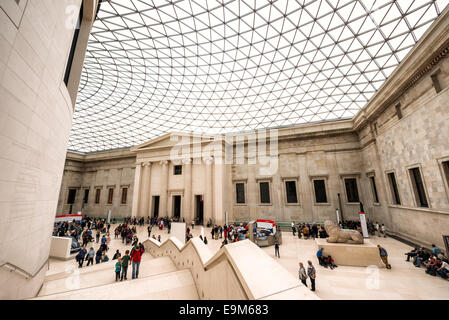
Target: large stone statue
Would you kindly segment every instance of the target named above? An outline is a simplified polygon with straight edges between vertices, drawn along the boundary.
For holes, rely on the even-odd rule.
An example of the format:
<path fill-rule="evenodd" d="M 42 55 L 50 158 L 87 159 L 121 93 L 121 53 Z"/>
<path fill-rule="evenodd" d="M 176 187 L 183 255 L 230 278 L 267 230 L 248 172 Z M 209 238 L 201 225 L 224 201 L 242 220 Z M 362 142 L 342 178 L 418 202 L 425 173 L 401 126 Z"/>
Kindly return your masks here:
<path fill-rule="evenodd" d="M 325 230 L 329 237 L 326 242 L 333 243 L 340 243 L 359 244 L 363 244 L 364 240 L 363 236 L 357 231 L 348 229 L 342 229 L 334 223 L 330 221 L 325 221 L 324 226 Z"/>

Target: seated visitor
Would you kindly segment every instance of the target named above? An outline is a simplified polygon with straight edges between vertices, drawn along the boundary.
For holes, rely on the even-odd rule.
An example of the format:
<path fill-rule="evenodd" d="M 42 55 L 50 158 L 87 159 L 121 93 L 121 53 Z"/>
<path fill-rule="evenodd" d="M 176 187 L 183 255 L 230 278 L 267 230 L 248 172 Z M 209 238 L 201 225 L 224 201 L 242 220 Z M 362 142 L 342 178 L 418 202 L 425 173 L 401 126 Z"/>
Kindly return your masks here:
<path fill-rule="evenodd" d="M 441 252 L 441 250 L 434 244 L 432 244 L 432 254 L 437 257 L 438 257 L 438 256 Z"/>
<path fill-rule="evenodd" d="M 441 265 L 436 271 L 438 275 L 444 279 L 446 279 L 448 278 L 449 268 L 449 263 L 445 262 L 447 261 L 443 261 L 442 260 Z"/>
<path fill-rule="evenodd" d="M 321 248 L 320 247 L 316 254 L 317 257 L 320 265 L 322 266 L 326 266 L 326 265 L 323 258 L 323 249 Z"/>
<path fill-rule="evenodd" d="M 329 255 L 328 257 L 324 258 L 326 265 L 327 266 L 329 266 L 332 270 L 336 267 L 338 266 L 336 264 L 335 266 L 334 259 Z"/>
<path fill-rule="evenodd" d="M 430 255 L 421 247 L 418 252 L 414 259 L 414 265 L 417 267 L 421 267 L 421 264 L 428 259 Z"/>
<path fill-rule="evenodd" d="M 426 268 L 426 273 L 431 275 L 436 276 L 436 271 L 438 267 L 438 259 L 434 256 L 432 256 L 428 262 L 424 263 L 424 264 Z"/>
<path fill-rule="evenodd" d="M 418 253 L 419 251 L 417 246 L 414 246 L 414 249 L 407 253 L 404 254 L 407 255 L 407 260 L 405 261 L 409 262 L 410 261 L 410 257 L 415 257 Z"/>

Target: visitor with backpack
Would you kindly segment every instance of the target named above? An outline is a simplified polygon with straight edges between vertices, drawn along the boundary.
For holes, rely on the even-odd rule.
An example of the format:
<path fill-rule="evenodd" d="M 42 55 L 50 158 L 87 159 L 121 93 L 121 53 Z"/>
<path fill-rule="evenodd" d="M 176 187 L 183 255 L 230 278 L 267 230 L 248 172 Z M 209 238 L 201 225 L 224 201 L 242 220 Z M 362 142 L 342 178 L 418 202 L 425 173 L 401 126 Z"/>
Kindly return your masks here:
<path fill-rule="evenodd" d="M 82 268 L 85 256 L 87 252 L 87 250 L 83 247 L 78 253 L 76 257 L 76 260 L 79 264 L 79 268 Z"/>
<path fill-rule="evenodd" d="M 127 270 L 130 263 L 130 261 L 129 250 L 127 250 L 126 249 L 125 254 L 121 259 L 121 265 L 122 269 L 121 278 L 120 280 L 127 280 Z"/>

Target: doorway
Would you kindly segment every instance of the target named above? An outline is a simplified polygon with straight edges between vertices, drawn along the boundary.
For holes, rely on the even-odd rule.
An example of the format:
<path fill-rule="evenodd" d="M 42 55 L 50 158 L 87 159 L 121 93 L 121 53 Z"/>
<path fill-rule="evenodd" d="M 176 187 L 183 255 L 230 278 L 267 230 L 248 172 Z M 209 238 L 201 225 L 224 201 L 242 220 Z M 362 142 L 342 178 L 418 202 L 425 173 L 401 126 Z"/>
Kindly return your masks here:
<path fill-rule="evenodd" d="M 203 225 L 204 207 L 204 203 L 203 196 L 201 195 L 196 195 L 195 198 L 195 224 L 198 225 Z"/>
<path fill-rule="evenodd" d="M 152 216 L 156 218 L 159 216 L 159 206 L 160 196 L 153 196 L 153 208 L 152 210 L 153 214 Z"/>
<path fill-rule="evenodd" d="M 180 218 L 181 214 L 181 197 L 180 195 L 177 195 L 173 196 L 173 217 L 176 218 Z"/>

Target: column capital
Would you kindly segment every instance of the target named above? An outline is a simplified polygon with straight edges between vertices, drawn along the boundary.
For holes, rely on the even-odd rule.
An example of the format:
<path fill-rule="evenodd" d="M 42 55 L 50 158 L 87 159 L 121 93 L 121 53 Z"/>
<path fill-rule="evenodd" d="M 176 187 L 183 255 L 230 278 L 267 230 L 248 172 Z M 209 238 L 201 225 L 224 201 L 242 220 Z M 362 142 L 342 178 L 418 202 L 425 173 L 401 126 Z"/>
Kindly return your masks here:
<path fill-rule="evenodd" d="M 162 166 L 168 165 L 168 160 L 162 160 L 161 162 L 160 160 L 160 165 L 164 165 Z"/>
<path fill-rule="evenodd" d="M 207 156 L 203 158 L 203 159 L 207 165 L 209 165 L 213 164 L 214 160 L 214 157 L 212 156 Z"/>
<path fill-rule="evenodd" d="M 152 163 L 148 161 L 147 162 L 143 162 L 142 165 L 144 167 L 151 167 L 151 165 Z"/>
<path fill-rule="evenodd" d="M 192 164 L 193 160 L 192 158 L 184 158 L 182 161 L 182 163 L 188 165 L 188 164 Z"/>

